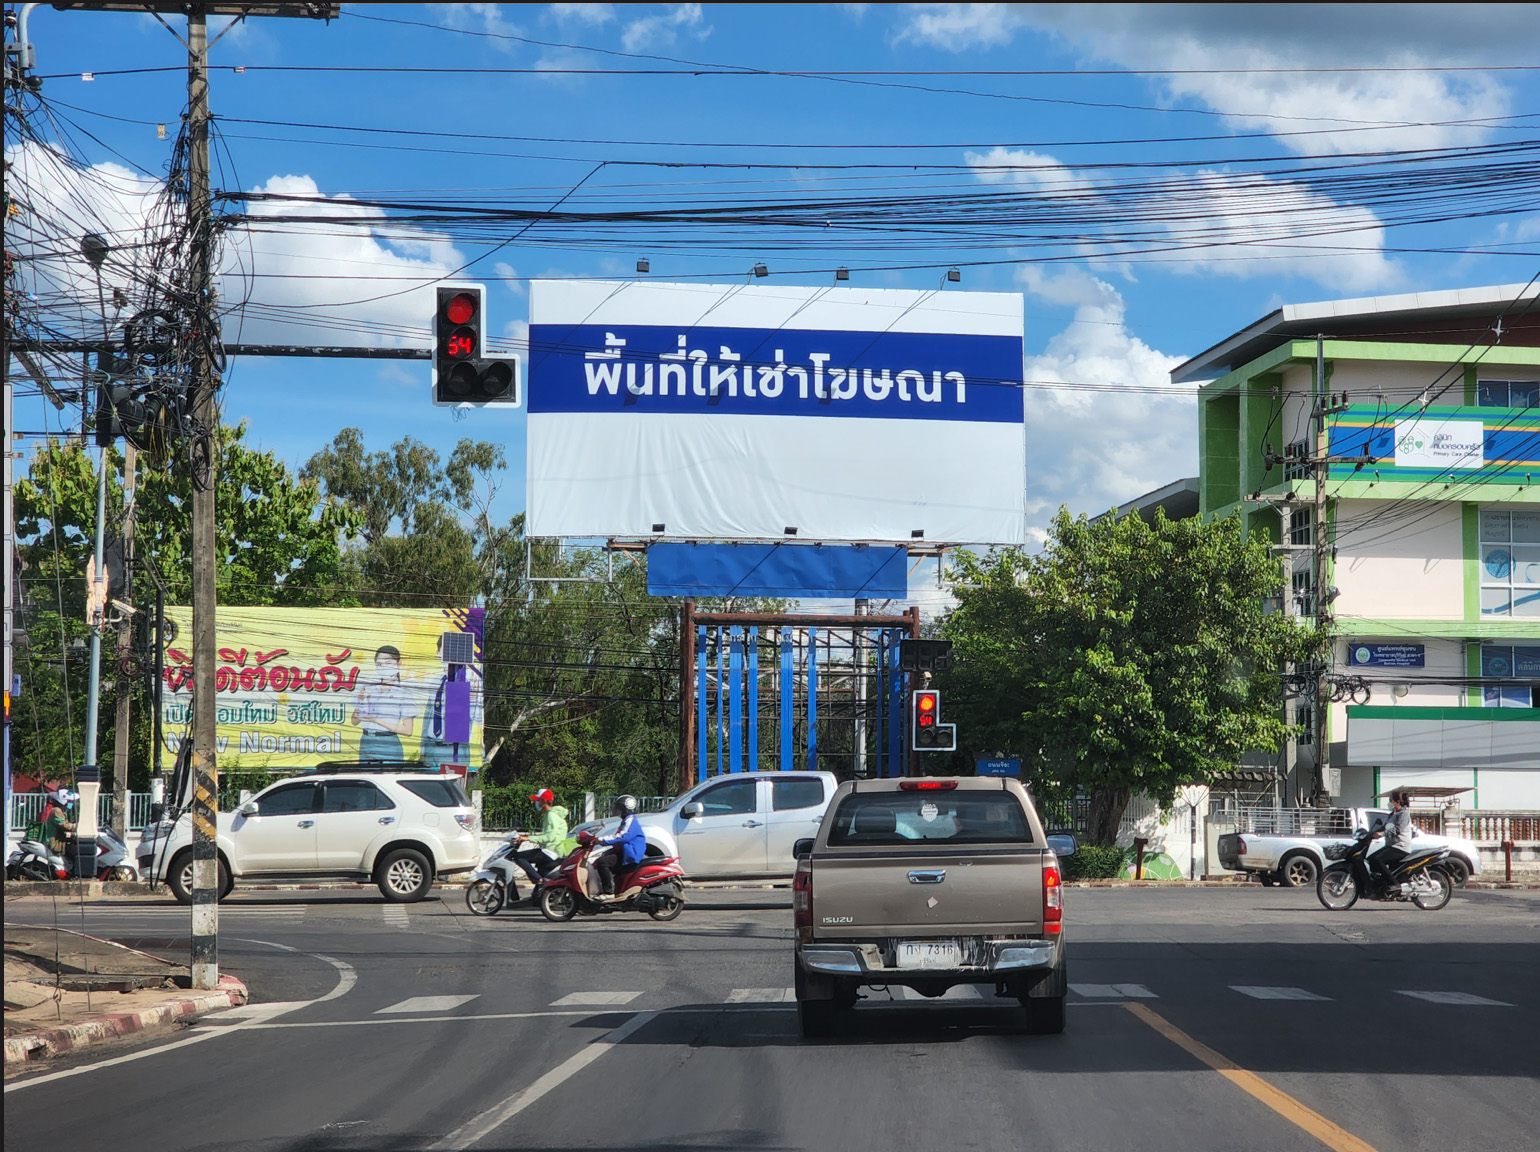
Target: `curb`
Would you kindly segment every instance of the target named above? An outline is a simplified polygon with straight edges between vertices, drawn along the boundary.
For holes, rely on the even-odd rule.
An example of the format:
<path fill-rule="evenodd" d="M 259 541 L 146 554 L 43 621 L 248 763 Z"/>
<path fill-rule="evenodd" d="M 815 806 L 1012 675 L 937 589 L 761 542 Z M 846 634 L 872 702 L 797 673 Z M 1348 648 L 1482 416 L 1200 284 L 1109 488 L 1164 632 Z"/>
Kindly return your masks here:
<path fill-rule="evenodd" d="M 161 1002 L 132 1013 L 105 1014 L 54 1028 L 43 1028 L 6 1037 L 4 1062 L 7 1071 L 94 1045 L 116 1037 L 162 1030 L 184 1021 L 190 1021 L 210 1012 L 244 1005 L 249 998 L 245 984 L 233 976 L 221 976 L 218 990 Z"/>
<path fill-rule="evenodd" d="M 1540 882 L 1532 882 L 1514 881 L 1510 882 L 1469 880 L 1462 887 L 1467 889 L 1488 890 L 1540 890 Z"/>

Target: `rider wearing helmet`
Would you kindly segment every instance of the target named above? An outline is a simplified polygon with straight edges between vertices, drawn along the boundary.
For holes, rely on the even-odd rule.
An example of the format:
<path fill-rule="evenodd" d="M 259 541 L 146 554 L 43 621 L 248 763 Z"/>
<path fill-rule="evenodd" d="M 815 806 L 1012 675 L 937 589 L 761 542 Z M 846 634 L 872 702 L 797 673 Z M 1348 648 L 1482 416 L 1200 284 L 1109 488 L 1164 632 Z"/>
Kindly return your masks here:
<path fill-rule="evenodd" d="M 615 868 L 635 865 L 644 858 L 646 846 L 645 834 L 636 816 L 637 801 L 633 795 L 620 795 L 612 803 L 611 815 L 621 817 L 620 827 L 612 836 L 601 838 L 597 842 L 610 847 L 593 859 L 593 866 L 599 873 L 602 896 L 613 896 L 615 892 Z"/>
<path fill-rule="evenodd" d="M 44 806 L 37 819 L 27 830 L 27 838 L 42 842 L 56 852 L 64 851 L 66 836 L 74 831 L 75 826 L 69 817 L 69 807 L 79 798 L 76 793 L 65 787 L 48 792 Z"/>
<path fill-rule="evenodd" d="M 544 873 L 554 866 L 561 853 L 561 848 L 568 835 L 567 821 L 568 809 L 556 804 L 553 790 L 542 788 L 529 795 L 541 817 L 541 828 L 532 835 L 522 835 L 516 838 L 517 847 L 511 858 L 537 887 Z"/>

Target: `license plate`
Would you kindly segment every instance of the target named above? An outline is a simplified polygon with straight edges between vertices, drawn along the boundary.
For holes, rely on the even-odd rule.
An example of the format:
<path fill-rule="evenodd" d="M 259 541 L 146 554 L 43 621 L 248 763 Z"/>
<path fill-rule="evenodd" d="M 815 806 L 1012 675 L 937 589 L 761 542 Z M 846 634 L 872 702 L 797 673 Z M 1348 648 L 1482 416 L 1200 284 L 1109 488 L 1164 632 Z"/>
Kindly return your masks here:
<path fill-rule="evenodd" d="M 902 969 L 947 969 L 960 967 L 960 950 L 955 941 L 902 941 L 897 944 L 896 957 L 896 967 Z"/>

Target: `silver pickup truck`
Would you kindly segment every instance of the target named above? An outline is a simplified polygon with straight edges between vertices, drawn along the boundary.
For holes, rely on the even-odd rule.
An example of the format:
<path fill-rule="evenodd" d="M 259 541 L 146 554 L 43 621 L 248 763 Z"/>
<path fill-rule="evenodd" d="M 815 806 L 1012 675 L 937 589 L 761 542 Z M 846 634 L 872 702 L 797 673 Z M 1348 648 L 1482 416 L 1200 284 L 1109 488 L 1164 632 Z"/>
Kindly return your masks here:
<path fill-rule="evenodd" d="M 793 894 L 796 934 L 794 983 L 802 1035 L 828 1035 L 842 1010 L 855 1006 L 861 986 L 902 986 L 934 998 L 961 984 L 990 985 L 997 996 L 1018 999 L 1026 1011 L 1028 1032 L 1061 1033 L 1065 1023 L 1066 968 L 1059 855 L 1074 853 L 1073 836 L 1047 837 L 1027 792 L 1016 780 L 991 778 L 905 778 L 845 782 L 836 792 L 816 837 L 797 842 Z"/>

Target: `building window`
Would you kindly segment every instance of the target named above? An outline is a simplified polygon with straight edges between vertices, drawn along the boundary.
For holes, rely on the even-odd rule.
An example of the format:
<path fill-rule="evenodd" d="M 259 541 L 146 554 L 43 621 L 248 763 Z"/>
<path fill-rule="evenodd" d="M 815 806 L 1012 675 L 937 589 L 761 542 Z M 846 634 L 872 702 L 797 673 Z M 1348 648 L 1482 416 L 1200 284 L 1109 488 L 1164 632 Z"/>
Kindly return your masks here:
<path fill-rule="evenodd" d="M 1314 478 L 1309 458 L 1309 441 L 1303 438 L 1286 445 L 1285 452 L 1284 474 L 1286 481 L 1308 480 Z"/>
<path fill-rule="evenodd" d="M 1315 706 L 1313 701 L 1303 697 L 1296 704 L 1294 717 L 1296 726 L 1295 743 L 1301 746 L 1310 746 L 1314 744 L 1315 726 Z"/>
<path fill-rule="evenodd" d="M 1292 571 L 1292 587 L 1297 613 L 1303 616 L 1316 616 L 1316 601 L 1313 569 L 1308 567 Z"/>
<path fill-rule="evenodd" d="M 1290 517 L 1290 543 L 1294 545 L 1310 545 L 1314 543 L 1313 524 L 1314 512 L 1313 508 L 1291 510 Z"/>
<path fill-rule="evenodd" d="M 1540 381 L 1496 380 L 1480 379 L 1477 385 L 1477 402 L 1479 406 L 1526 408 L 1540 407 Z"/>
<path fill-rule="evenodd" d="M 1482 643 L 1480 652 L 1482 679 L 1513 679 L 1515 683 L 1483 683 L 1482 688 L 1482 705 L 1490 707 L 1534 707 L 1535 687 L 1530 683 L 1520 683 L 1516 681 L 1540 680 L 1540 647 Z"/>
<path fill-rule="evenodd" d="M 1480 512 L 1479 554 L 1480 572 L 1480 610 L 1482 615 L 1540 618 L 1540 512 L 1485 509 Z"/>

